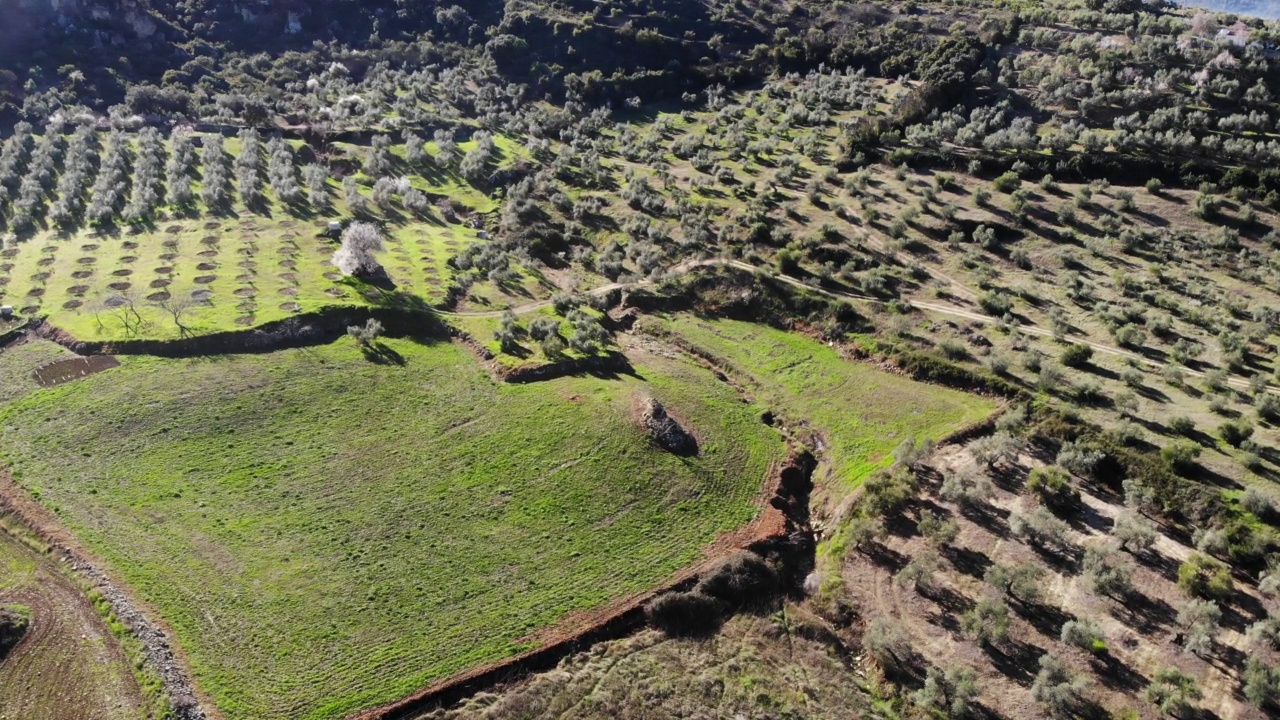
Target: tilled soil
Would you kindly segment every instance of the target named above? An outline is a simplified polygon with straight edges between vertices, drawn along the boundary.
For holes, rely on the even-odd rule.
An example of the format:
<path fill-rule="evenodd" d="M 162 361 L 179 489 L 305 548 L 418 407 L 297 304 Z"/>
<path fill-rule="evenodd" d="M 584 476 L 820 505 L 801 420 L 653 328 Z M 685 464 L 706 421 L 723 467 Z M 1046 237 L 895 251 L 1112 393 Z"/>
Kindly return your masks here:
<path fill-rule="evenodd" d="M 144 699 L 120 645 L 80 589 L 47 559 L 39 556 L 7 536 L 0 536 L 0 555 L 19 557 L 21 565 L 33 564 L 35 570 L 16 579 L 15 585 L 0 591 L 0 602 L 25 604 L 32 612 L 31 625 L 26 635 L 0 666 L 0 719 L 37 718 L 48 720 L 131 720 L 145 716 Z"/>

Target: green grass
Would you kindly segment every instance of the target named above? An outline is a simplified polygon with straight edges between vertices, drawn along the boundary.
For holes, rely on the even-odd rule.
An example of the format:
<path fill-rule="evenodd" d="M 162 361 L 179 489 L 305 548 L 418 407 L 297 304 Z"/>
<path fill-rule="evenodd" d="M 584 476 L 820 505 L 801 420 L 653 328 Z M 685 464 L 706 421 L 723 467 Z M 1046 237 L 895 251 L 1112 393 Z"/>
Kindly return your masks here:
<path fill-rule="evenodd" d="M 4 403 L 36 390 L 39 386 L 34 378 L 33 371 L 40 366 L 57 361 L 75 357 L 72 353 L 55 344 L 47 342 L 29 342 L 7 348 L 0 352 L 0 403 Z"/>
<path fill-rule="evenodd" d="M 32 392 L 0 410 L 0 443 L 17 477 L 173 626 L 202 686 L 227 718 L 328 718 L 396 698 L 434 680 L 528 647 L 527 635 L 566 616 L 652 586 L 695 559 L 714 536 L 751 520 L 762 479 L 784 450 L 778 434 L 758 422 L 759 412 L 700 367 L 657 358 L 638 368 L 639 378 L 572 378 L 526 386 L 496 385 L 458 345 L 390 342 L 405 366 L 371 364 L 346 341 L 310 350 L 190 361 L 125 358 L 121 367 L 60 387 Z M 702 453 L 686 460 L 655 450 L 633 421 L 635 397 L 652 394 L 687 418 L 700 434 Z"/>
<path fill-rule="evenodd" d="M 891 452 L 907 437 L 935 439 L 988 415 L 996 406 L 989 399 L 892 375 L 865 364 L 844 360 L 834 349 L 804 336 L 746 322 L 727 320 L 708 320 L 681 315 L 656 323 L 713 355 L 732 368 L 734 376 L 749 381 L 756 400 L 788 420 L 802 421 L 819 433 L 826 448 L 827 469 L 836 483 L 847 491 L 854 488 L 873 471 L 892 463 Z"/>
<path fill-rule="evenodd" d="M 182 321 L 198 334 L 250 327 L 332 305 L 367 305 L 369 300 L 339 277 L 330 261 L 337 242 L 318 234 L 326 220 L 298 220 L 277 212 L 272 218 L 242 214 L 237 218 L 203 218 L 160 222 L 155 232 L 104 238 L 85 231 L 67 239 L 44 234 L 6 250 L 0 266 L 12 266 L 3 276 L 9 283 L 0 287 L 0 303 L 13 304 L 25 315 L 49 314 L 50 321 L 82 339 L 175 338 L 180 333 L 170 317 L 150 301 L 155 293 L 166 292 L 177 298 L 207 293 L 207 301 L 192 307 Z M 385 249 L 379 258 L 399 290 L 433 304 L 442 301 L 454 276 L 446 261 L 477 240 L 474 229 L 423 222 L 390 226 Z M 130 336 L 118 318 L 102 303 L 120 292 L 132 293 L 147 325 Z"/>

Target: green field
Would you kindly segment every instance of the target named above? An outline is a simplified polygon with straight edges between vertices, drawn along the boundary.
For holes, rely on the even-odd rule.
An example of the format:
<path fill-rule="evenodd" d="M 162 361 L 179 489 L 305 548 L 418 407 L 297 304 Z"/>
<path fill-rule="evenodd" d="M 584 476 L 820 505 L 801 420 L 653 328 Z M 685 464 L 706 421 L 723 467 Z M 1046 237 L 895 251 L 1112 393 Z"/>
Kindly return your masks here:
<path fill-rule="evenodd" d="M 706 351 L 731 368 L 733 377 L 749 382 L 756 401 L 788 420 L 805 422 L 827 445 L 825 457 L 831 477 L 846 490 L 853 489 L 872 472 L 892 462 L 891 452 L 907 437 L 935 439 L 989 415 L 996 407 L 991 400 L 942 387 L 930 386 L 874 369 L 871 365 L 843 360 L 834 349 L 806 337 L 755 324 L 730 320 L 709 320 L 683 315 L 663 320 L 646 320 Z"/>
<path fill-rule="evenodd" d="M 334 305 L 369 305 L 369 299 L 342 279 L 329 261 L 338 243 L 321 235 L 322 222 L 292 219 L 279 213 L 276 217 L 201 218 L 163 222 L 154 232 L 105 237 L 84 232 L 69 238 L 41 236 L 0 251 L 0 302 L 13 305 L 25 315 L 48 315 L 51 321 L 81 339 L 176 338 L 180 333 L 172 318 L 154 302 L 167 296 L 198 299 L 182 320 L 196 334 L 245 328 Z M 459 226 L 416 222 L 390 227 L 380 259 L 398 290 L 432 304 L 442 301 L 453 278 L 446 261 L 476 240 L 476 232 Z M 114 296 L 131 296 L 146 325 L 127 333 L 118 315 L 106 306 Z"/>
<path fill-rule="evenodd" d="M 0 441 L 19 481 L 48 506 L 173 626 L 203 688 L 227 718 L 328 718 L 396 698 L 441 677 L 519 651 L 529 634 L 565 616 L 652 586 L 695 559 L 714 536 L 752 519 L 761 482 L 785 449 L 776 432 L 758 421 L 759 412 L 700 367 L 659 358 L 637 368 L 640 377 L 571 378 L 528 386 L 495 385 L 460 346 L 389 342 L 404 366 L 370 364 L 346 341 L 303 351 L 187 361 L 123 358 L 123 366 L 61 387 L 30 392 L 0 410 Z M 654 449 L 634 421 L 634 400 L 651 393 L 692 423 L 701 438 L 700 456 L 685 460 Z"/>

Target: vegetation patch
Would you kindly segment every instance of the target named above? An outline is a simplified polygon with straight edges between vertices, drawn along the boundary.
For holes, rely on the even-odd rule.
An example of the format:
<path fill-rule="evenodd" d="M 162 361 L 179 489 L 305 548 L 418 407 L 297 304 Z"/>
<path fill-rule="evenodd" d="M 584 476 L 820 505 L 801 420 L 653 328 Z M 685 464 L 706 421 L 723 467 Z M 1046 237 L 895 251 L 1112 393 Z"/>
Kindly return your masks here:
<path fill-rule="evenodd" d="M 735 380 L 745 383 L 749 393 L 781 420 L 794 422 L 796 430 L 811 437 L 813 444 L 821 449 L 828 479 L 844 491 L 853 490 L 868 474 L 893 462 L 893 451 L 905 440 L 935 439 L 989 415 L 996 405 L 988 399 L 903 378 L 843 357 L 832 347 L 795 333 L 735 320 L 702 318 L 684 314 L 661 318 L 645 318 L 642 326 L 659 333 L 668 333 L 701 350 Z"/>
<path fill-rule="evenodd" d="M 760 412 L 701 368 L 681 360 L 647 359 L 632 378 L 572 377 L 528 385 L 495 384 L 459 345 L 382 341 L 401 363 L 370 363 L 353 343 L 258 355 L 187 361 L 128 357 L 110 373 L 31 393 L 0 412 L 4 446 L 17 478 L 170 623 L 194 667 L 196 680 L 227 718 L 340 717 L 353 710 L 395 699 L 446 675 L 531 647 L 530 635 L 569 615 L 651 587 L 699 557 L 699 548 L 754 518 L 762 480 L 784 452 L 778 433 L 757 421 Z M 699 435 L 698 455 L 681 457 L 656 448 L 634 420 L 633 396 L 658 397 Z"/>

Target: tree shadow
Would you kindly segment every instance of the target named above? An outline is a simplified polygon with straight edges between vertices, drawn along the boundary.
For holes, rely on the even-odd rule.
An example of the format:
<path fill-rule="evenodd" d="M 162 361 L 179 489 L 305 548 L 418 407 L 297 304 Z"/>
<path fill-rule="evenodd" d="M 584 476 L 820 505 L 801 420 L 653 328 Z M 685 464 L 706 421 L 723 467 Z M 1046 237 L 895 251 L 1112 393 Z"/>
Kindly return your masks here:
<path fill-rule="evenodd" d="M 1067 622 L 1076 618 L 1075 616 L 1057 607 L 1043 603 L 1027 603 L 1015 602 L 1010 605 L 1016 613 L 1041 634 L 1053 642 L 1060 637 L 1062 626 Z"/>
<path fill-rule="evenodd" d="M 1111 612 L 1112 616 L 1140 634 L 1145 635 L 1154 633 L 1175 623 L 1177 614 L 1175 609 L 1162 599 L 1149 597 L 1139 592 L 1131 592 L 1125 602 L 1112 604 Z"/>
<path fill-rule="evenodd" d="M 868 543 L 863 549 L 864 554 L 875 564 L 897 574 L 909 561 L 905 555 L 878 542 L 874 541 Z"/>
<path fill-rule="evenodd" d="M 377 364 L 401 366 L 407 365 L 404 357 L 392 348 L 381 342 L 373 342 L 361 345 L 361 352 L 366 360 Z"/>
<path fill-rule="evenodd" d="M 996 669 L 1014 682 L 1025 687 L 1031 684 L 1035 676 L 1033 669 L 1038 667 L 1039 659 L 1047 653 L 1043 648 L 1014 639 L 1009 639 L 1000 644 L 1004 647 L 998 647 L 990 643 L 985 643 L 982 648 Z"/>
<path fill-rule="evenodd" d="M 1090 663 L 1104 686 L 1113 690 L 1133 692 L 1144 688 L 1149 684 L 1149 679 L 1118 658 L 1108 652 L 1093 655 Z"/>
<path fill-rule="evenodd" d="M 986 572 L 993 564 L 992 560 L 984 553 L 966 548 L 955 546 L 947 546 L 942 549 L 942 553 L 956 570 L 979 580 L 983 578 Z"/>

